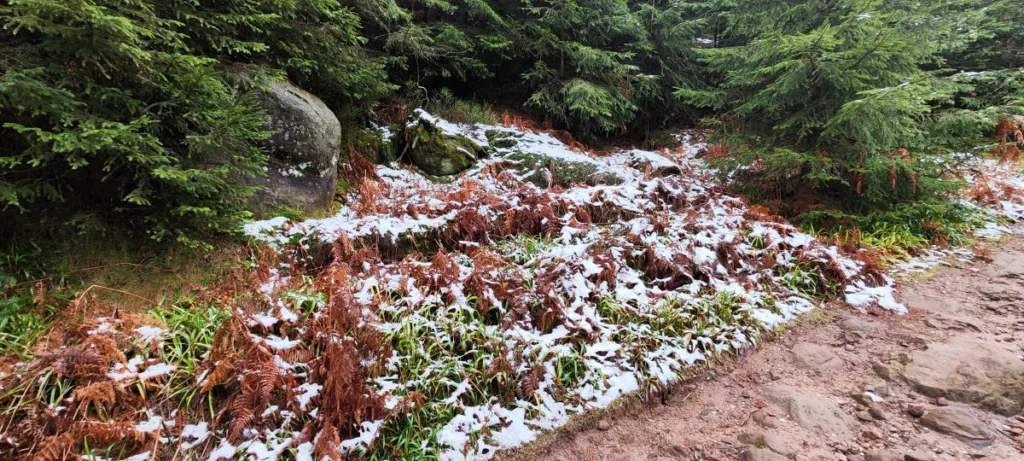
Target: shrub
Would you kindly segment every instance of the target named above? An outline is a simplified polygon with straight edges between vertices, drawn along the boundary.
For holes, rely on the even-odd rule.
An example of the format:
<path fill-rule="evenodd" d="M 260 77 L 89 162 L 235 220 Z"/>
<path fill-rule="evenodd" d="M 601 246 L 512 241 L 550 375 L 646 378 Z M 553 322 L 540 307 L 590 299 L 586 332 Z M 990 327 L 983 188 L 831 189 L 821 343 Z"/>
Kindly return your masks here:
<path fill-rule="evenodd" d="M 145 230 L 152 239 L 195 244 L 195 233 L 229 231 L 247 214 L 240 205 L 250 190 L 239 185 L 235 178 L 260 174 L 264 155 L 253 143 L 262 138 L 262 116 L 251 97 L 234 90 L 215 67 L 215 61 L 187 53 L 187 37 L 180 32 L 180 24 L 157 15 L 150 4 L 141 0 L 14 0 L 0 10 L 4 27 L 1 36 L 6 50 L 0 64 L 0 145 L 0 196 L 5 214 L 26 213 L 37 219 L 65 221 L 78 214 L 97 213 L 129 222 L 131 227 Z"/>
<path fill-rule="evenodd" d="M 699 50 L 702 58 L 718 78 L 714 89 L 681 87 L 676 94 L 688 103 L 718 111 L 723 122 L 718 130 L 719 139 L 733 152 L 719 161 L 727 171 L 734 171 L 743 190 L 760 199 L 774 202 L 792 215 L 828 207 L 858 214 L 893 210 L 905 204 L 939 197 L 961 185 L 947 174 L 954 165 L 953 153 L 984 153 L 983 145 L 999 119 L 1020 109 L 1020 97 L 991 100 L 981 109 L 963 103 L 963 98 L 976 90 L 966 79 L 949 77 L 956 69 L 946 69 L 947 55 L 964 52 L 978 37 L 988 34 L 985 10 L 970 2 L 882 2 L 866 0 L 846 0 L 838 2 L 770 2 L 742 1 L 726 14 L 730 26 L 721 42 L 729 46 Z"/>

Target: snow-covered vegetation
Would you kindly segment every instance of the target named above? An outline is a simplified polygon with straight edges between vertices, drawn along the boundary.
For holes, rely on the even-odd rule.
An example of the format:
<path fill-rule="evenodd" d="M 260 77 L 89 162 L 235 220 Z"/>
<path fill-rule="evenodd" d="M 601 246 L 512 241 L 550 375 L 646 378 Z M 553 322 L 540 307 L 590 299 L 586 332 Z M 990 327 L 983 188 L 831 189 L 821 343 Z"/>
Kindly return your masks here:
<path fill-rule="evenodd" d="M 213 297 L 210 308 L 159 312 L 163 323 L 132 316 L 93 319 L 77 329 L 66 347 L 52 351 L 4 382 L 9 413 L 22 415 L 28 423 L 7 429 L 6 449 L 55 454 L 84 449 L 100 458 L 148 457 L 154 451 L 172 451 L 204 459 L 319 459 L 327 457 L 482 459 L 532 441 L 539 433 L 565 425 L 574 415 L 605 407 L 627 394 L 649 395 L 663 390 L 694 367 L 757 343 L 767 333 L 832 298 L 858 309 L 899 314 L 906 310 L 892 296 L 893 284 L 867 250 L 842 248 L 801 232 L 782 219 L 729 194 L 697 157 L 706 148 L 695 134 L 681 135 L 679 148 L 660 151 L 626 150 L 599 157 L 569 147 L 547 133 L 445 122 L 421 113 L 445 129 L 486 143 L 485 131 L 503 130 L 518 136 L 517 149 L 593 164 L 619 179 L 611 184 L 540 188 L 525 179 L 532 174 L 499 154 L 449 183 L 434 183 L 403 167 L 364 165 L 349 172 L 354 186 L 336 216 L 300 221 L 277 218 L 249 223 L 245 230 L 269 249 L 254 260 L 253 276 L 232 297 Z M 990 177 L 990 192 L 973 196 L 1012 217 L 1022 195 Z M 67 431 L 47 436 L 47 424 L 68 427 Z"/>

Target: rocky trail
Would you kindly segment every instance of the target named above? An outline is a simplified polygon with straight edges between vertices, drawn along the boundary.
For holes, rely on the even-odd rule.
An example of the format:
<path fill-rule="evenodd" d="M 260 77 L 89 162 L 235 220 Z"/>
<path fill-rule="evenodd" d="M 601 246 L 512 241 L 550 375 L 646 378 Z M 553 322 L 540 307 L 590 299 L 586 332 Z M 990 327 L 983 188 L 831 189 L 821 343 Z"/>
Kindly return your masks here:
<path fill-rule="evenodd" d="M 553 437 L 526 457 L 559 461 L 594 460 L 743 460 L 747 461 L 820 460 L 874 461 L 1024 460 L 1024 275 L 1024 239 L 991 243 L 992 261 L 953 265 L 901 285 L 900 298 L 910 309 L 909 315 L 859 315 L 843 307 L 827 308 L 774 339 L 677 390 L 665 402 L 633 406 L 605 416 L 580 432 Z"/>

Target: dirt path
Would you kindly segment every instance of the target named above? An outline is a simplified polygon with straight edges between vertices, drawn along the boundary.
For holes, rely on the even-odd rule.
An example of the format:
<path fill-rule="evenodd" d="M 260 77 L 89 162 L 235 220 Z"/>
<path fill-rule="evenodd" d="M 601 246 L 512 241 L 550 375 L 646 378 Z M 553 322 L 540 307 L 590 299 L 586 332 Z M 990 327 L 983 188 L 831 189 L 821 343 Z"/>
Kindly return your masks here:
<path fill-rule="evenodd" d="M 557 460 L 745 460 L 749 461 L 820 460 L 876 461 L 917 460 L 1024 460 L 1024 259 L 1024 239 L 993 245 L 993 262 L 943 269 L 928 279 L 904 284 L 900 295 L 912 312 L 906 316 L 885 318 L 852 314 L 845 309 L 826 310 L 819 320 L 809 320 L 732 364 L 718 369 L 718 374 L 678 393 L 664 405 L 656 404 L 602 420 L 582 432 L 557 438 L 538 458 Z"/>

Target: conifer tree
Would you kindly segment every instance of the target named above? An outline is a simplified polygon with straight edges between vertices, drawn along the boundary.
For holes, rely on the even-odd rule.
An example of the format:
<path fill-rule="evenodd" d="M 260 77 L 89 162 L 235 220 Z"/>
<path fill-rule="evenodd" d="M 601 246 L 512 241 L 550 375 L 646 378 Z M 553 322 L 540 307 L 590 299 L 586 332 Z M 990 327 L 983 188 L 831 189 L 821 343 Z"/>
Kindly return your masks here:
<path fill-rule="evenodd" d="M 721 133 L 736 154 L 727 161 L 731 168 L 741 168 L 745 190 L 799 214 L 803 202 L 821 203 L 843 210 L 862 213 L 895 209 L 905 203 L 925 199 L 957 185 L 942 179 L 944 159 L 955 150 L 965 147 L 962 140 L 993 126 L 999 115 L 972 112 L 976 122 L 969 133 L 941 133 L 935 128 L 948 121 L 954 96 L 970 88 L 947 78 L 945 54 L 961 51 L 978 38 L 986 18 L 973 1 L 930 2 L 859 0 L 824 2 L 763 2 L 739 1 L 724 13 L 728 25 L 719 47 L 699 51 L 712 72 L 719 77 L 715 90 L 681 87 L 676 94 L 689 103 L 722 113 Z"/>
<path fill-rule="evenodd" d="M 251 98 L 234 91 L 219 75 L 214 60 L 188 54 L 188 39 L 178 22 L 158 16 L 150 3 L 140 0 L 12 0 L 0 9 L 0 42 L 6 51 L 0 59 L 0 135 L 4 148 L 0 155 L 0 196 L 6 213 L 26 212 L 35 219 L 63 221 L 118 213 L 159 240 L 173 239 L 193 244 L 192 231 L 231 231 L 245 214 L 240 201 L 249 192 L 231 179 L 260 173 L 264 155 L 253 143 L 261 138 L 262 117 Z"/>

